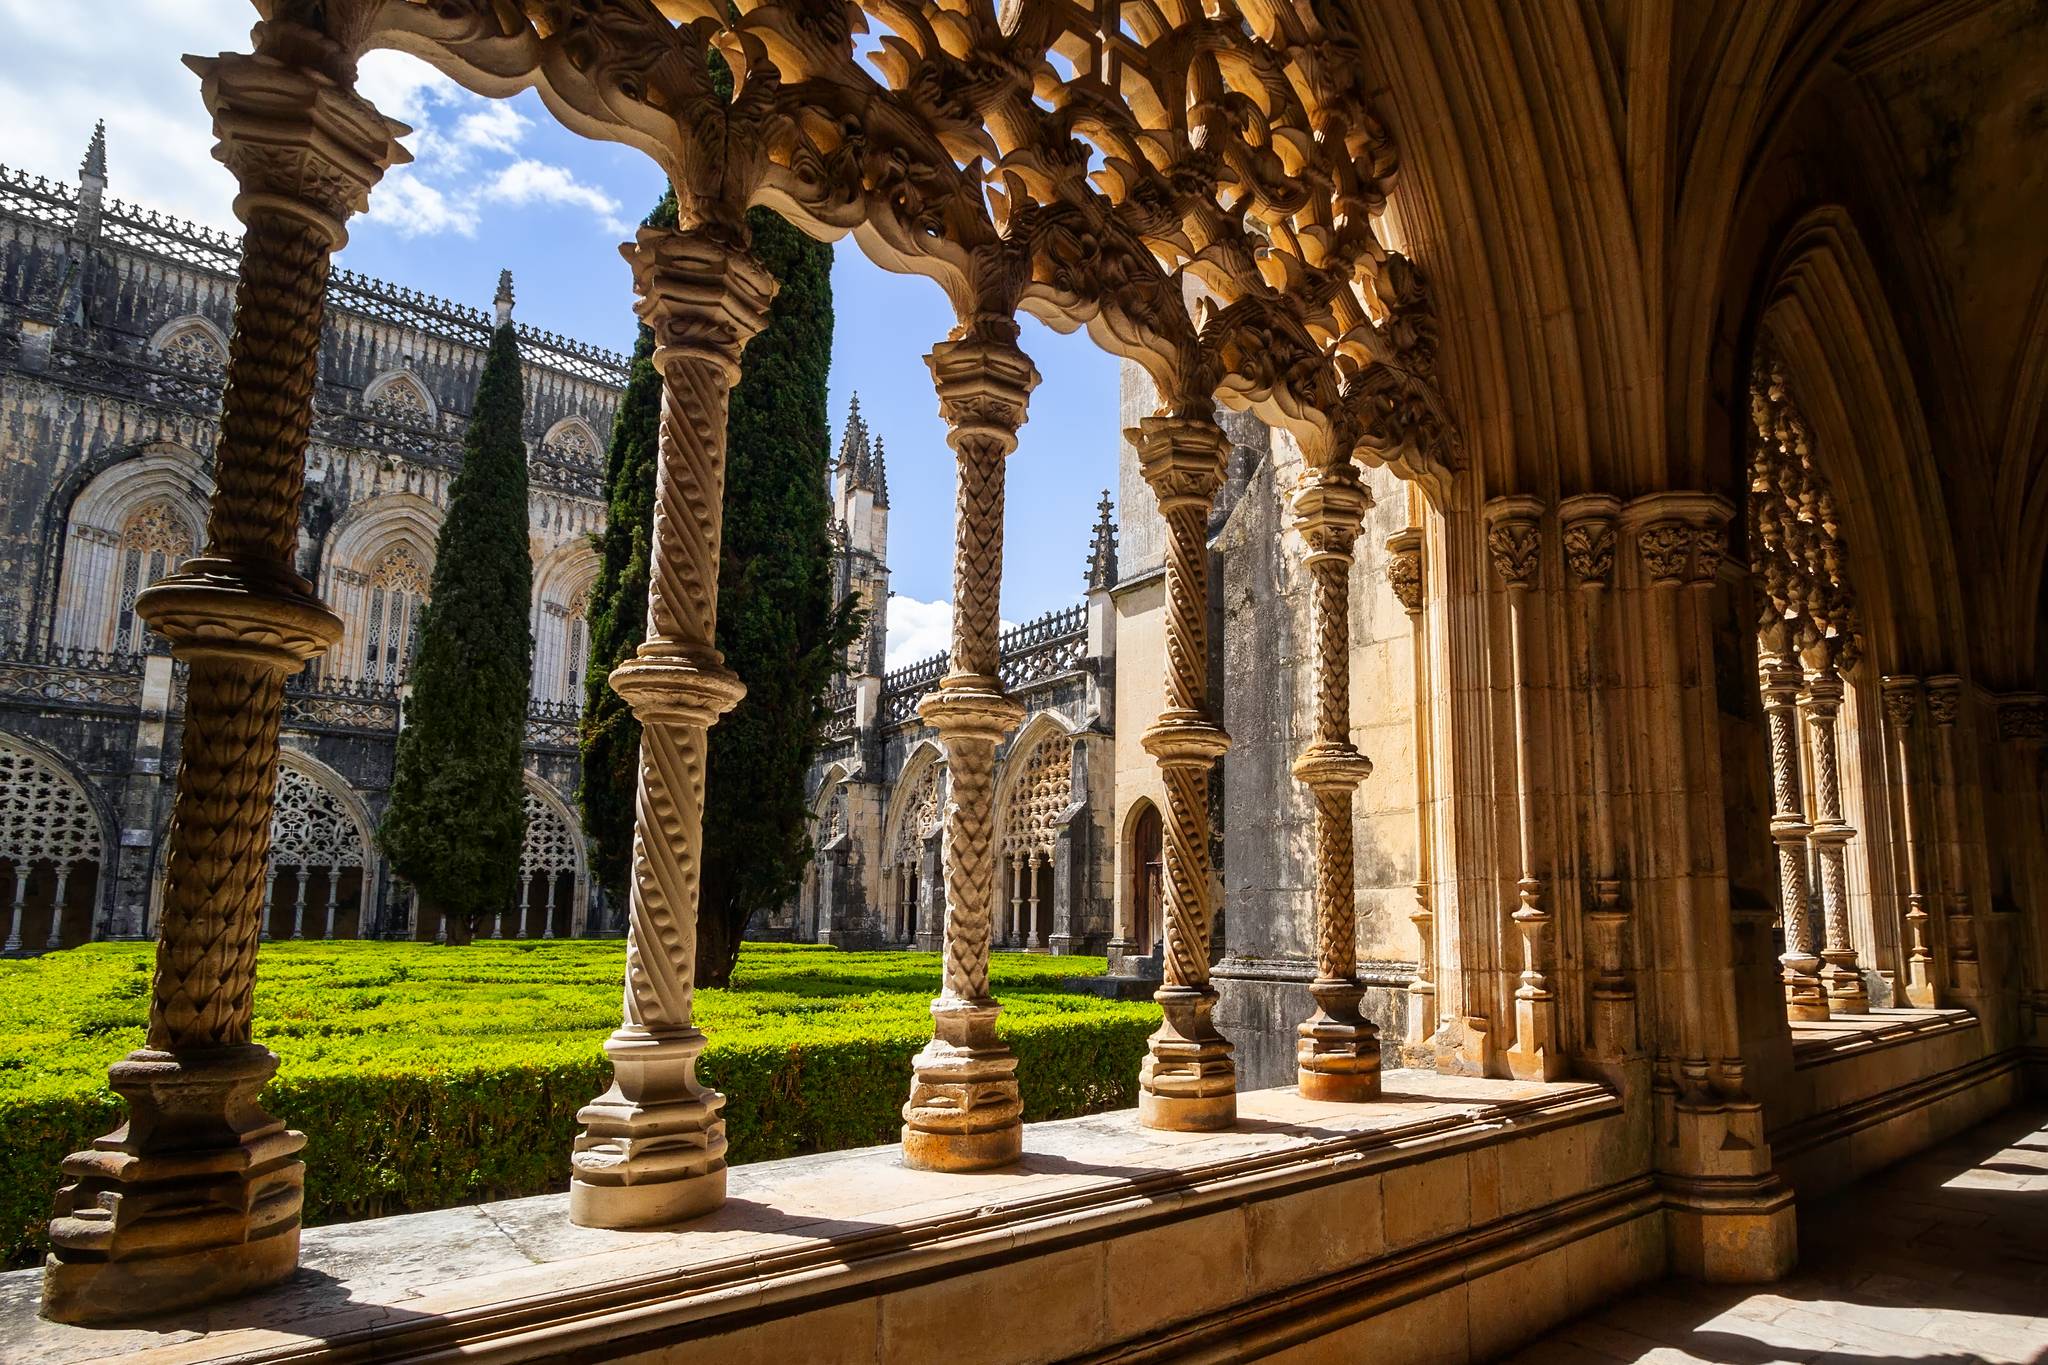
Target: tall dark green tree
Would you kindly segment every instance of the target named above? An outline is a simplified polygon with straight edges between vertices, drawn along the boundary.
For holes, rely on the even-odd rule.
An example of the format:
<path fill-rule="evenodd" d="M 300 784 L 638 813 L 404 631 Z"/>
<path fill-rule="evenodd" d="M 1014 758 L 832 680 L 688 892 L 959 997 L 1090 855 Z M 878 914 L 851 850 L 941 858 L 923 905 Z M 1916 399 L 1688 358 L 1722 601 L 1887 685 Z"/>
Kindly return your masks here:
<path fill-rule="evenodd" d="M 399 737 L 391 801 L 378 838 L 394 869 L 416 887 L 423 912 L 445 915 L 450 942 L 467 942 L 481 917 L 506 910 L 514 902 L 524 827 L 522 756 L 532 658 L 527 453 L 522 434 L 523 386 L 517 343 L 509 323 L 493 333 L 439 539 L 430 599 L 421 623 L 405 726 Z"/>
<path fill-rule="evenodd" d="M 745 699 L 710 731 L 697 961 L 699 985 L 726 983 L 749 920 L 794 895 L 811 848 L 803 781 L 822 739 L 824 689 L 861 622 L 853 602 L 834 600 L 825 477 L 829 440 L 826 409 L 831 340 L 831 251 L 764 209 L 749 214 L 754 251 L 780 283 L 766 327 L 748 346 L 730 402 L 717 646 L 748 689 Z M 639 730 L 604 678 L 644 637 L 660 386 L 651 362 L 651 339 L 643 333 L 613 433 L 609 459 L 611 509 L 591 611 L 592 647 L 583 747 L 582 809 L 607 893 L 622 899 L 628 882 Z M 674 224 L 674 202 L 666 199 L 647 220 L 656 226 Z"/>

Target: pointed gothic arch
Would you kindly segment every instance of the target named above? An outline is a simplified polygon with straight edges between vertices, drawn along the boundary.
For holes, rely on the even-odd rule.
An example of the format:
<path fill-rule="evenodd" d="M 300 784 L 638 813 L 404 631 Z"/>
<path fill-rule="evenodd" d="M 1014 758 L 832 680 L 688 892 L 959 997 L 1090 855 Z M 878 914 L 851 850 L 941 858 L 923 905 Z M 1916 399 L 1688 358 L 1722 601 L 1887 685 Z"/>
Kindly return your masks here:
<path fill-rule="evenodd" d="M 950 778 L 942 749 L 929 739 L 915 746 L 903 765 L 884 824 L 881 880 L 884 917 L 894 941 L 907 943 L 921 934 L 929 938 L 939 927 L 919 912 L 927 901 L 942 907 L 943 896 L 933 897 L 938 869 L 932 856 L 933 838 L 941 829 Z"/>
<path fill-rule="evenodd" d="M 540 445 L 574 461 L 595 467 L 603 461 L 604 445 L 592 424 L 580 414 L 560 419 L 553 424 L 542 438 Z"/>
<path fill-rule="evenodd" d="M 1073 803 L 1074 728 L 1056 712 L 1044 710 L 1025 723 L 1009 746 L 995 788 L 995 846 L 998 857 L 1000 906 L 999 933 L 1014 946 L 1043 947 L 1051 938 L 1056 920 L 1058 850 L 1066 813 Z"/>
<path fill-rule="evenodd" d="M 530 771 L 524 774 L 525 832 L 521 848 L 519 901 L 512 919 L 513 937 L 582 937 L 587 932 L 589 887 L 587 847 L 580 822 L 566 799 Z"/>
<path fill-rule="evenodd" d="M 598 554 L 587 538 L 578 537 L 556 547 L 534 566 L 532 626 L 534 644 L 531 695 L 535 702 L 581 711 L 589 645 L 587 614 L 589 593 L 599 568 Z"/>
<path fill-rule="evenodd" d="M 84 783 L 59 759 L 40 745 L 0 730 L 0 918 L 6 923 L 0 951 L 12 953 L 52 950 L 95 938 L 101 874 L 107 865 L 108 830 Z"/>
<path fill-rule="evenodd" d="M 58 648 L 113 654 L 140 653 L 149 647 L 148 629 L 132 609 L 137 595 L 199 549 L 213 481 L 197 455 L 180 447 L 160 444 L 103 469 L 85 484 L 73 501 L 67 517 L 51 636 Z"/>
<path fill-rule="evenodd" d="M 439 407 L 428 386 L 409 369 L 388 370 L 374 378 L 364 387 L 363 398 L 365 405 L 375 410 L 417 423 L 433 425 L 439 422 Z"/>
<path fill-rule="evenodd" d="M 365 938 L 372 935 L 378 864 L 368 812 L 340 774 L 306 753 L 288 747 L 280 750 L 266 887 L 266 931 L 274 938 Z"/>
<path fill-rule="evenodd" d="M 323 670 L 331 676 L 388 685 L 402 681 L 416 642 L 421 616 L 428 599 L 443 511 L 427 499 L 412 493 L 383 494 L 351 508 L 330 533 L 323 561 L 323 596 L 343 619 L 343 636 L 324 658 Z"/>
<path fill-rule="evenodd" d="M 158 329 L 148 344 L 150 351 L 164 361 L 179 368 L 201 371 L 218 371 L 225 367 L 228 354 L 228 339 L 218 326 L 199 314 L 189 314 L 171 320 Z"/>

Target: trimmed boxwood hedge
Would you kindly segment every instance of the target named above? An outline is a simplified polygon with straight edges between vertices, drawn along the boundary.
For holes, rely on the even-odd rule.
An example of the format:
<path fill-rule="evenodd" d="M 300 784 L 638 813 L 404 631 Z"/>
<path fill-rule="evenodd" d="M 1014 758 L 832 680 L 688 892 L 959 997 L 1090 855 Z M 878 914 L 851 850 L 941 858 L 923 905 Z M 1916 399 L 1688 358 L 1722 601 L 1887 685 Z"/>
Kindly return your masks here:
<path fill-rule="evenodd" d="M 306 1221 L 336 1222 L 564 1188 L 577 1109 L 609 1083 L 600 1044 L 618 1020 L 624 947 L 616 941 L 480 942 L 460 949 L 428 944 L 317 942 L 265 944 L 256 989 L 257 1038 L 283 1058 L 264 1102 L 307 1137 Z M 749 944 L 731 989 L 698 992 L 697 1017 L 711 1039 L 699 1073 L 726 1094 L 730 1160 L 739 1163 L 894 1140 L 914 1054 L 929 1035 L 928 1005 L 940 974 L 937 954 L 843 952 L 808 945 Z M 114 1127 L 122 1109 L 105 1084 L 105 1067 L 142 1043 L 154 950 L 151 944 L 94 944 L 35 959 L 0 962 L 0 1243 L 11 1266 L 38 1259 L 61 1158 Z M 1000 1030 L 1018 1055 L 1027 1121 L 1069 1116 L 1135 1104 L 1135 1075 L 1157 1008 L 1064 993 L 1063 979 L 1103 971 L 1102 959 L 997 954 L 991 975 L 1005 1008 Z"/>

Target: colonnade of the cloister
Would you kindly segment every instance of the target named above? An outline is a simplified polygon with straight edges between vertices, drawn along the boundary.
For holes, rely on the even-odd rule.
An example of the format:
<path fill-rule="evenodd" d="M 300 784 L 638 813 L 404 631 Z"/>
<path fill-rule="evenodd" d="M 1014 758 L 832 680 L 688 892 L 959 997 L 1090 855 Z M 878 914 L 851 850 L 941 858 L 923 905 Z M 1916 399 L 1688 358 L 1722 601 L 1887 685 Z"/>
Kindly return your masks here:
<path fill-rule="evenodd" d="M 64 1164 L 44 1311 L 93 1321 L 274 1282 L 296 1263 L 302 1142 L 255 1103 L 277 1060 L 250 1038 L 283 678 L 334 641 L 338 622 L 291 567 L 326 269 L 403 132 L 352 91 L 354 56 L 375 41 L 419 52 L 485 94 L 537 85 L 571 128 L 646 148 L 677 184 L 683 226 L 643 230 L 624 250 L 663 386 L 647 640 L 610 678 L 642 723 L 622 1023 L 605 1044 L 614 1082 L 583 1109 L 571 1159 L 570 1218 L 606 1228 L 668 1223 L 717 1207 L 726 1192 L 724 1097 L 699 1082 L 693 986 L 707 732 L 743 695 L 715 646 L 727 398 L 775 287 L 748 247 L 743 210 L 760 202 L 946 288 L 959 323 L 926 357 L 957 468 L 951 668 L 918 707 L 944 752 L 942 973 L 929 1042 L 912 1062 L 901 1143 L 910 1166 L 951 1172 L 1011 1162 L 1024 1142 L 1017 1059 L 999 1035 L 988 966 L 1006 860 L 997 838 L 995 754 L 1024 718 L 997 667 L 1005 473 L 1039 376 L 1018 342 L 1021 309 L 1080 325 L 1151 370 L 1162 402 L 1129 433 L 1165 524 L 1163 709 L 1142 740 L 1163 778 L 1163 983 L 1138 1082 L 1138 1122 L 1167 1130 L 1224 1130 L 1236 1121 L 1237 1077 L 1210 976 L 1216 905 L 1210 779 L 1231 743 L 1212 710 L 1210 514 L 1231 449 L 1216 404 L 1247 407 L 1300 440 L 1306 459 L 1287 541 L 1311 579 L 1313 724 L 1293 768 L 1314 799 L 1315 973 L 1300 1002 L 1299 1084 L 1310 1099 L 1363 1103 L 1379 1095 L 1383 1041 L 1361 1010 L 1354 919 L 1354 795 L 1372 767 L 1352 742 L 1348 587 L 1367 498 L 1359 463 L 1389 464 L 1410 480 L 1413 529 L 1388 547 L 1417 658 L 1418 959 L 1405 1058 L 1448 1071 L 1544 1081 L 1590 1072 L 1653 1110 L 1650 1164 L 1674 1223 L 1680 1269 L 1751 1276 L 1790 1265 L 1791 1193 L 1775 1179 L 1737 1005 L 1719 703 L 1722 620 L 1745 575 L 1730 557 L 1735 503 L 1714 490 L 1503 492 L 1461 457 L 1433 385 L 1434 325 L 1413 268 L 1373 235 L 1395 153 L 1327 39 L 1264 5 L 1200 34 L 1081 32 L 1047 6 L 998 25 L 967 6 L 899 24 L 888 89 L 853 71 L 849 34 L 804 28 L 775 3 L 639 35 L 543 33 L 501 6 L 277 6 L 250 55 L 196 61 L 246 228 L 206 547 L 136 603 L 192 669 L 147 1047 L 111 1069 L 130 1124 Z M 1844 832 L 1837 758 L 1841 655 L 1807 643 L 1795 673 L 1775 635 L 1764 678 L 1772 744 L 1799 719 L 1812 754 L 1812 817 L 1777 766 L 1770 823 L 1789 879 L 1799 838 L 1819 855 L 1820 944 L 1788 891 L 1787 989 L 1793 1011 L 1860 1007 L 1841 918 Z M 997 50 L 1050 71 L 1045 51 L 1098 60 L 1113 47 L 1130 80 L 1176 96 L 1097 110 L 1090 134 L 1128 151 L 1100 193 L 1023 83 L 968 79 L 962 53 Z M 714 29 L 770 72 L 729 105 L 710 96 L 703 46 Z M 1956 691 L 1925 680 L 1936 773 L 1907 791 L 1954 788 Z M 1947 892 L 1924 916 L 1960 993 L 1971 909 Z M 1969 836 L 1909 805 L 1906 820 L 1945 860 L 1968 858 Z M 925 76 L 977 103 L 969 120 L 897 97 Z M 670 52 L 660 70 L 620 77 L 628 37 Z M 1228 115 L 1262 71 L 1260 128 Z M 1000 192 L 982 183 L 982 153 L 1006 156 Z M 1199 268 L 1163 267 L 1201 240 Z M 1804 597 L 1822 641 L 1841 633 Z"/>

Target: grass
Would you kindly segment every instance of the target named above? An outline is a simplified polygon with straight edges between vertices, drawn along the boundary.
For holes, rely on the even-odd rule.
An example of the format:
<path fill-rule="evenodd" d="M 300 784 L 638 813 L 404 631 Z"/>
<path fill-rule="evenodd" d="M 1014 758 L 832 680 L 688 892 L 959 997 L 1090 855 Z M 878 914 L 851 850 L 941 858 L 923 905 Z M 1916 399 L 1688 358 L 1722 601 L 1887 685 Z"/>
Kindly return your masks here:
<path fill-rule="evenodd" d="M 576 1110 L 609 1082 L 600 1044 L 619 1021 L 625 948 L 617 940 L 434 944 L 335 941 L 265 944 L 255 992 L 256 1037 L 283 1059 L 264 1102 L 308 1136 L 308 1222 L 336 1221 L 563 1187 Z M 731 1160 L 743 1162 L 893 1139 L 909 1080 L 909 1058 L 929 1035 L 928 1005 L 941 977 L 937 953 L 845 952 L 811 945 L 749 944 L 731 988 L 698 992 L 696 1018 L 711 1040 L 699 1071 L 726 1095 Z M 0 1131 L 0 1256 L 18 1265 L 36 1254 L 61 1158 L 117 1123 L 121 1106 L 105 1085 L 105 1067 L 143 1042 L 154 946 L 111 942 L 0 964 Z M 1001 1029 L 1018 1054 L 1028 1120 L 1133 1104 L 1136 1069 L 1157 1008 L 1067 993 L 1062 980 L 1105 970 L 1101 958 L 996 954 L 991 979 L 1005 1009 Z"/>

